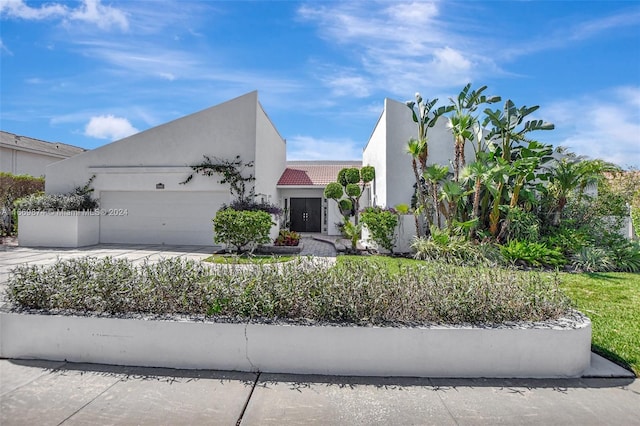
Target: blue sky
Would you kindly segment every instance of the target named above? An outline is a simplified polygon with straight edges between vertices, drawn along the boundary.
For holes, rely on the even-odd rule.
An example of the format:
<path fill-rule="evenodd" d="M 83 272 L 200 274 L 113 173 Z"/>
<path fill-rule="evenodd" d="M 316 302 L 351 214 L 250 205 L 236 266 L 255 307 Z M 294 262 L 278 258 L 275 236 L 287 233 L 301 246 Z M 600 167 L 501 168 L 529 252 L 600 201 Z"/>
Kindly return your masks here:
<path fill-rule="evenodd" d="M 49 141 L 60 141 L 90 149 L 256 90 L 267 113 L 287 142 L 288 159 L 358 159 L 381 112 L 386 97 L 402 101 L 412 99 L 415 92 L 444 104 L 468 82 L 489 86 L 487 93 L 513 100 L 518 105 L 541 105 L 536 117 L 555 123 L 557 130 L 537 133 L 539 141 L 566 146 L 575 153 L 612 161 L 625 167 L 640 167 L 640 3 L 636 1 L 401 2 L 181 1 L 48 1 L 0 0 L 0 129 Z"/>

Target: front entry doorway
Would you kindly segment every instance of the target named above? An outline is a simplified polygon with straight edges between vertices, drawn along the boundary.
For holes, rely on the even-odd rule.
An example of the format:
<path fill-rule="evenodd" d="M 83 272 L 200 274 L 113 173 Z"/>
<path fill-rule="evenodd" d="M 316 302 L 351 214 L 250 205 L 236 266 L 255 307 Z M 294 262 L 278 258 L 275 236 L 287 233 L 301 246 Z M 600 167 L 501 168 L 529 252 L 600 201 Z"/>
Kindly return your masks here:
<path fill-rule="evenodd" d="M 290 230 L 298 232 L 321 232 L 321 198 L 290 198 Z"/>

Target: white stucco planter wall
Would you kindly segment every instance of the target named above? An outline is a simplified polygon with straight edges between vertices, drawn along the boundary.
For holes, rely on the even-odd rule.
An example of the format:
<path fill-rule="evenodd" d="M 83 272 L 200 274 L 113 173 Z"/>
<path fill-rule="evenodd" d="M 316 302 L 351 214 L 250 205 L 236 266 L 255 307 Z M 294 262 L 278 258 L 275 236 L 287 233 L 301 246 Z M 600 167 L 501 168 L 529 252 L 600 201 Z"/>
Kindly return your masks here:
<path fill-rule="evenodd" d="M 33 247 L 79 247 L 93 245 L 99 243 L 99 217 L 98 212 L 90 211 L 67 211 L 51 212 L 19 211 L 18 216 L 18 238 L 20 246 Z"/>
<path fill-rule="evenodd" d="M 589 320 L 558 322 L 554 325 L 490 328 L 436 326 L 432 327 L 398 328 L 209 323 L 205 322 L 104 318 L 13 313 L 3 312 L 0 316 L 0 357 L 22 359 L 40 359 L 139 366 L 334 375 L 441 377 L 578 377 L 590 364 L 591 325 Z"/>

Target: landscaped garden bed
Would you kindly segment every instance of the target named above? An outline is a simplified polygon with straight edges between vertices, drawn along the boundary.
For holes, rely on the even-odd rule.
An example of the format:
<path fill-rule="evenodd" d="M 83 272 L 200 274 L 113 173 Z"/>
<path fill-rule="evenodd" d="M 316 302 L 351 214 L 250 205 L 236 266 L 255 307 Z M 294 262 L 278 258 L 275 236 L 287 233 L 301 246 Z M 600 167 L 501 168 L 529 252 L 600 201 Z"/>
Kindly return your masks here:
<path fill-rule="evenodd" d="M 208 267 L 201 263 L 172 259 L 137 267 L 122 259 L 82 259 L 61 261 L 50 267 L 24 266 L 16 268 L 10 278 L 7 297 L 15 309 L 0 314 L 3 336 L 2 357 L 64 359 L 72 361 L 192 368 L 215 368 L 252 371 L 329 374 L 418 376 L 549 377 L 579 376 L 590 364 L 590 321 L 571 309 L 552 276 L 490 267 L 464 268 L 438 263 L 415 267 L 402 267 L 400 273 L 370 262 L 343 262 L 331 268 L 303 259 L 273 266 L 238 267 L 233 265 Z"/>

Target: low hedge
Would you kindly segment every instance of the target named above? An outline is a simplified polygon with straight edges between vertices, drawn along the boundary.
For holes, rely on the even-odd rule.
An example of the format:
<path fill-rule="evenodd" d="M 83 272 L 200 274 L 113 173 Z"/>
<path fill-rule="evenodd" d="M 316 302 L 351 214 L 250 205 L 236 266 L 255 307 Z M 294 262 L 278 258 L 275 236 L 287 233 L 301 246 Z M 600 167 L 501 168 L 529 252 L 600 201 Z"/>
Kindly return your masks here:
<path fill-rule="evenodd" d="M 329 268 L 311 260 L 302 258 L 281 265 L 228 266 L 209 267 L 199 262 L 175 258 L 135 266 L 127 260 L 108 258 L 88 258 L 61 260 L 50 266 L 26 265 L 16 267 L 8 279 L 7 299 L 19 308 L 119 314 L 181 314 L 231 318 L 244 321 L 254 319 L 284 319 L 356 324 L 499 323 L 510 321 L 538 321 L 557 318 L 569 311 L 568 299 L 558 288 L 557 276 L 486 267 L 467 268 L 441 263 L 431 263 L 426 266 L 402 267 L 399 272 L 392 272 L 384 266 L 369 262 L 345 261 Z"/>

